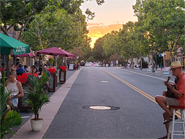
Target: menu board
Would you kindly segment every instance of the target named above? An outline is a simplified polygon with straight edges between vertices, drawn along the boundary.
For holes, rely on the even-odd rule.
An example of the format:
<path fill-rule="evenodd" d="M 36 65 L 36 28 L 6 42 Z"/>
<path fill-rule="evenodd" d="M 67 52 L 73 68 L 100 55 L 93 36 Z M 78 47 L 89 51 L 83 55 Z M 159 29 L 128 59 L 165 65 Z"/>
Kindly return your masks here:
<path fill-rule="evenodd" d="M 74 70 L 74 64 L 69 64 L 69 70 Z"/>

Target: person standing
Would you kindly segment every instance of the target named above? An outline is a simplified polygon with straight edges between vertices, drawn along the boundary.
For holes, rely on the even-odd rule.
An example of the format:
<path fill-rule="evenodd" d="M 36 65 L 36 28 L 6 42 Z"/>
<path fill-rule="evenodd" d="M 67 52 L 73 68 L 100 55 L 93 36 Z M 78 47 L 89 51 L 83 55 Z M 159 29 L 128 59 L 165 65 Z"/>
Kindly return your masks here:
<path fill-rule="evenodd" d="M 174 98 L 172 98 L 166 97 L 167 90 L 163 92 L 163 96 L 156 96 L 155 99 L 156 101 L 159 105 L 165 112 L 163 113 L 164 123 L 162 124 L 165 124 L 167 135 L 163 137 L 157 138 L 160 139 L 167 139 L 168 132 L 169 126 L 169 122 L 172 121 L 172 115 L 173 115 L 171 111 L 167 106 L 172 106 L 170 105 L 177 106 L 185 106 L 185 75 L 182 71 L 182 66 L 179 61 L 174 61 L 176 62 L 172 62 L 171 65 L 172 74 L 176 77 L 175 84 L 175 88 L 171 86 L 171 84 L 169 82 L 165 81 L 164 83 L 166 87 L 170 89 L 173 93 L 174 94 Z M 177 117 L 174 118 L 177 119 Z"/>
<path fill-rule="evenodd" d="M 8 79 L 5 83 L 5 84 L 7 88 L 7 90 L 12 92 L 11 95 L 11 101 L 8 102 L 9 105 L 13 105 L 15 107 L 19 106 L 18 105 L 18 98 L 23 97 L 24 95 L 22 87 L 22 84 L 18 81 L 16 79 L 16 73 L 12 71 L 8 74 Z"/>

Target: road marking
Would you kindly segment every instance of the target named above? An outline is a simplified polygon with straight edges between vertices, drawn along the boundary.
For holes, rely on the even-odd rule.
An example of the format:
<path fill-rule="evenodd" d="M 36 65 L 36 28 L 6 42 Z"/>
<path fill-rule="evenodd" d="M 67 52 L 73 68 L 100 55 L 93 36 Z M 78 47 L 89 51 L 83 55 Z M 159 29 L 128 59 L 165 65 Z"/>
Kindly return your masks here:
<path fill-rule="evenodd" d="M 101 110 L 110 110 L 111 108 L 112 107 L 104 106 L 90 106 L 90 109 Z"/>
<path fill-rule="evenodd" d="M 99 68 L 109 74 L 120 81 L 134 90 L 147 98 L 157 104 L 157 102 L 156 102 L 154 97 L 148 94 L 141 90 L 129 83 L 120 78 L 109 72 L 101 68 Z M 178 117 L 180 118 L 181 116 L 179 115 L 181 115 L 179 111 L 176 112 Z"/>
<path fill-rule="evenodd" d="M 166 81 L 167 79 L 160 78 L 148 75 L 144 74 L 131 71 L 126 70 L 124 69 L 120 69 L 123 70 L 133 73 L 138 74 L 149 77 L 161 80 Z M 171 80 L 169 82 L 173 83 L 175 82 Z"/>
<path fill-rule="evenodd" d="M 108 81 L 101 81 L 99 82 L 106 83 L 110 81 Z"/>
<path fill-rule="evenodd" d="M 23 119 L 30 118 L 30 116 L 22 116 L 21 118 Z"/>

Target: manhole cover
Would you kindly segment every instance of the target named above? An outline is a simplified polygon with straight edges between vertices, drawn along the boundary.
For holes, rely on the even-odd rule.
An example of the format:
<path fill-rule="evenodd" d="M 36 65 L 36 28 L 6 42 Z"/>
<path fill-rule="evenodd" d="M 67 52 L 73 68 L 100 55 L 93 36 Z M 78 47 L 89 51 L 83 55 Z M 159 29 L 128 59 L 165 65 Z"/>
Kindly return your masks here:
<path fill-rule="evenodd" d="M 120 108 L 121 107 L 109 106 L 101 106 L 91 105 L 87 105 L 82 107 L 83 109 L 87 109 L 100 110 L 119 110 Z"/>
<path fill-rule="evenodd" d="M 108 81 L 101 81 L 99 82 L 106 83 L 110 81 Z"/>
<path fill-rule="evenodd" d="M 112 107 L 102 106 L 90 106 L 90 109 L 101 110 L 110 110 L 111 108 Z"/>

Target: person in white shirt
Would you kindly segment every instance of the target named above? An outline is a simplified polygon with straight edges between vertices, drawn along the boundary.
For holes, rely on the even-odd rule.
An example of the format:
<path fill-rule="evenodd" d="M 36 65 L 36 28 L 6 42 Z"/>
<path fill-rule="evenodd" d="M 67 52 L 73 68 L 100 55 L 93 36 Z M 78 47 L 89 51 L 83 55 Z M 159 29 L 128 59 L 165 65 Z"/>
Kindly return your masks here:
<path fill-rule="evenodd" d="M 23 97 L 24 95 L 22 87 L 22 84 L 18 81 L 17 81 L 16 77 L 16 73 L 14 72 L 10 72 L 8 76 L 8 79 L 5 84 L 7 88 L 7 90 L 12 92 L 11 95 L 11 101 L 8 102 L 9 105 L 14 105 L 12 106 L 17 107 L 18 105 L 18 99 L 19 97 Z"/>

